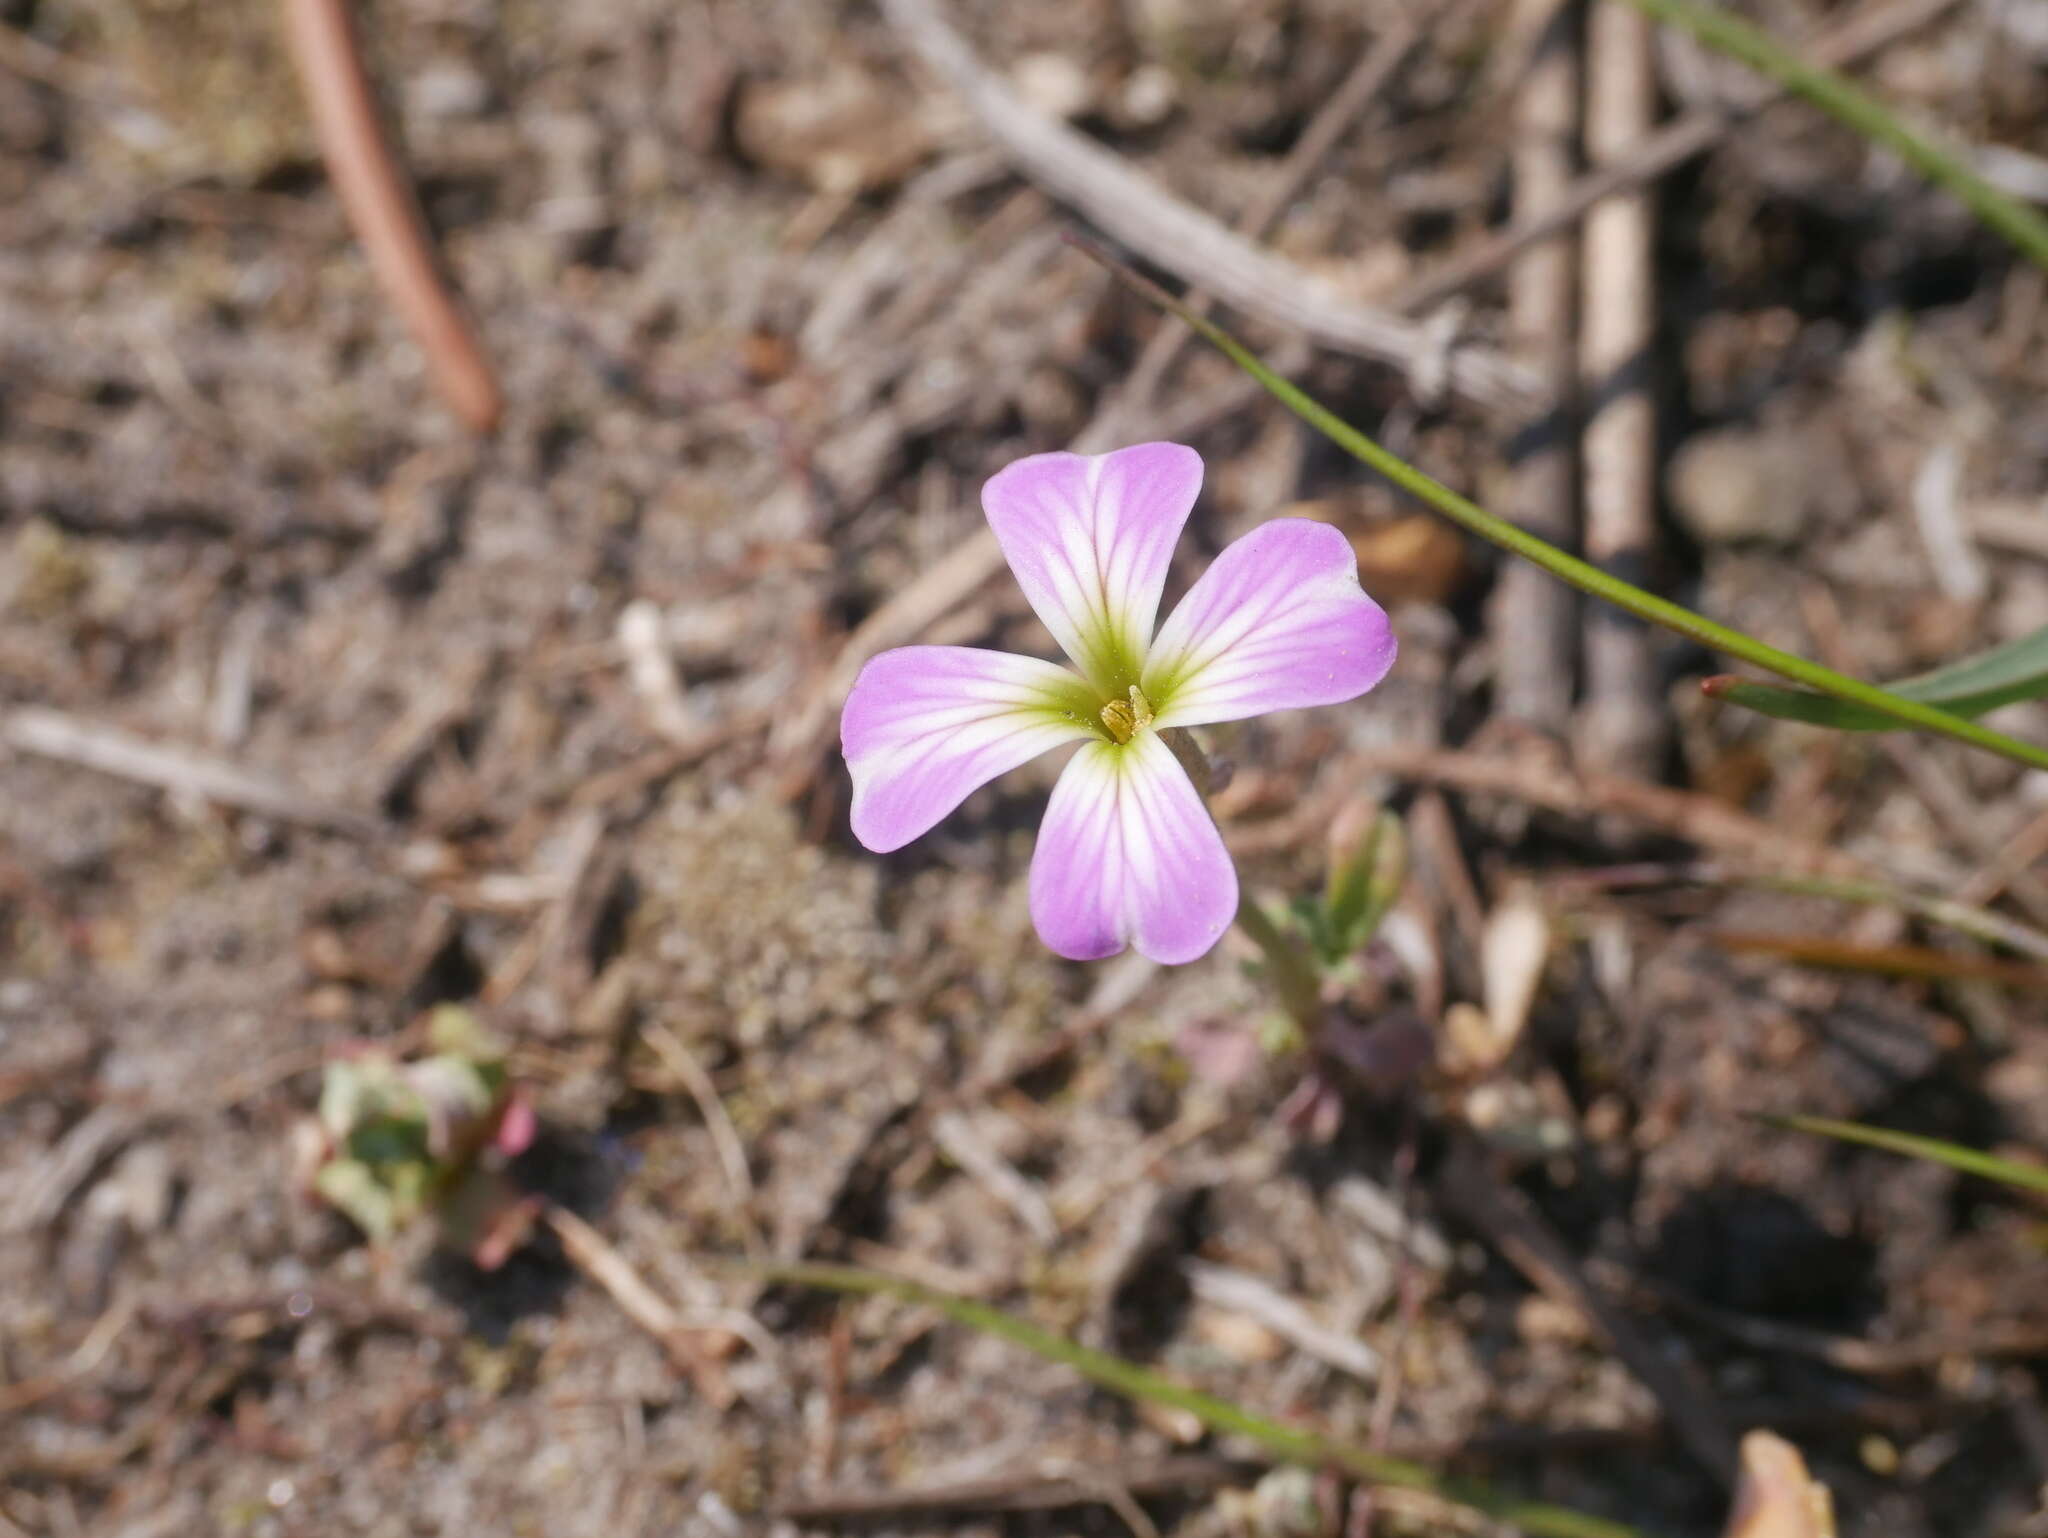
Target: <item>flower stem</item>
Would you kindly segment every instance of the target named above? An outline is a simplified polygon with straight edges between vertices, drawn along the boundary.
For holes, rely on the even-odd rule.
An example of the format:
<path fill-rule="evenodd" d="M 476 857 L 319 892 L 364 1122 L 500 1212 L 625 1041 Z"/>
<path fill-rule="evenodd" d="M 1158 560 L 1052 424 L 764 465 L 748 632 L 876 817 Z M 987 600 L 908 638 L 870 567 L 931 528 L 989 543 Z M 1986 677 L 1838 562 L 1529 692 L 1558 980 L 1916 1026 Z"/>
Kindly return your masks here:
<path fill-rule="evenodd" d="M 1636 617 L 1834 697 L 1867 706 L 1903 724 L 1944 735 L 2032 767 L 2048 768 L 2048 748 L 2024 742 L 1943 710 L 1895 694 L 1769 645 L 1630 584 L 1494 515 L 1399 458 L 1277 374 L 1229 334 L 1108 254 L 1071 235 L 1069 240 L 1139 292 L 1195 329 L 1290 410 L 1341 448 L 1468 531 L 1539 566 L 1561 580 Z"/>
<path fill-rule="evenodd" d="M 1313 1040 L 1321 1025 L 1322 1009 L 1319 979 L 1311 957 L 1301 942 L 1278 927 L 1249 892 L 1241 893 L 1237 916 L 1238 927 L 1258 946 L 1284 1009 L 1308 1039 Z"/>
<path fill-rule="evenodd" d="M 1307 1040 L 1313 1041 L 1320 1030 L 1323 1014 L 1319 973 L 1312 954 L 1299 938 L 1278 927 L 1252 895 L 1241 888 L 1236 923 L 1260 950 L 1282 1007 Z M 1173 728 L 1161 734 L 1206 801 L 1213 778 L 1211 766 L 1204 750 L 1191 732 Z M 1133 688 L 1134 699 L 1143 700 Z"/>

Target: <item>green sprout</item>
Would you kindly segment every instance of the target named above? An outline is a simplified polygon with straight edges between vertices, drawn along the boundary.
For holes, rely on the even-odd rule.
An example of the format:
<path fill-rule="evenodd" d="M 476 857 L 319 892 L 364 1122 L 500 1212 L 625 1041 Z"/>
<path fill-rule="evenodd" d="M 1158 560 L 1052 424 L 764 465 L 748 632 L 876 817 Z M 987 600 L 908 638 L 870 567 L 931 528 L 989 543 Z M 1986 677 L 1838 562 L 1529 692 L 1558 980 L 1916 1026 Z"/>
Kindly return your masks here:
<path fill-rule="evenodd" d="M 532 1143 L 536 1125 L 531 1105 L 508 1078 L 503 1049 L 465 1008 L 444 1004 L 428 1016 L 426 1055 L 408 1059 L 385 1044 L 361 1043 L 328 1065 L 316 1114 L 304 1127 L 308 1188 L 381 1244 L 426 1215 L 435 1219 L 441 1243 L 468 1254 L 481 1268 L 493 1269 L 524 1241 L 538 1207 L 535 1199 L 518 1189 L 504 1166 Z"/>

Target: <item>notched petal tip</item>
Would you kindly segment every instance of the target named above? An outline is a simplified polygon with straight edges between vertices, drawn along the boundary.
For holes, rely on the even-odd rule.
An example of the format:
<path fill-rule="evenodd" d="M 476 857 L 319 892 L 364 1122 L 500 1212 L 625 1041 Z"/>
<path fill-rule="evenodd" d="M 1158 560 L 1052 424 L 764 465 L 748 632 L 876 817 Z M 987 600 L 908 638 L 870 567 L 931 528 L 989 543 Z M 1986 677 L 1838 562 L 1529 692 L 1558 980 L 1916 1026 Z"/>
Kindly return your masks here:
<path fill-rule="evenodd" d="M 1145 655 L 1172 551 L 1200 490 L 1204 466 L 1195 450 L 1169 442 L 1153 442 L 1092 456 L 1065 452 L 1039 454 L 1011 464 L 985 484 L 981 498 L 988 520 L 1027 599 L 1067 654 L 1104 692 L 1117 693 L 1134 681 Z"/>

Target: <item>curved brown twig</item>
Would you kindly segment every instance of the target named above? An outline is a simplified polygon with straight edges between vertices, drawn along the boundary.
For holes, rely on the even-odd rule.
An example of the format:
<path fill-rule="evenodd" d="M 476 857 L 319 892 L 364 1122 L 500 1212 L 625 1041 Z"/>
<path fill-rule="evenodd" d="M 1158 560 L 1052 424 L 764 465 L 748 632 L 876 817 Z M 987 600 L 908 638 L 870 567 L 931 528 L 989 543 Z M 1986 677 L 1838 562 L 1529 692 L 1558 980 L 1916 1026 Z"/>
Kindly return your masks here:
<path fill-rule="evenodd" d="M 451 409 L 473 432 L 491 432 L 502 414 L 503 400 L 497 379 L 436 261 L 430 232 L 381 123 L 346 0 L 283 0 L 288 35 L 327 167 L 372 268 L 424 353 L 439 391 Z"/>

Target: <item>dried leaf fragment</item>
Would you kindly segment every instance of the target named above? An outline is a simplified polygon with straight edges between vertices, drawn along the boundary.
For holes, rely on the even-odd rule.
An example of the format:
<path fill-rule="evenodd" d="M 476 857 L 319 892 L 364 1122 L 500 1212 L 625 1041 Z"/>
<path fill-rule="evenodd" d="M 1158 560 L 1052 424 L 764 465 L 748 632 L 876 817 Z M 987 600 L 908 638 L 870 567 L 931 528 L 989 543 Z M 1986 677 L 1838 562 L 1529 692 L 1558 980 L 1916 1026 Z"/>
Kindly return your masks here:
<path fill-rule="evenodd" d="M 1829 1489 L 1812 1478 L 1798 1450 L 1769 1431 L 1748 1432 L 1740 1446 L 1741 1469 L 1736 1502 L 1725 1538 L 1835 1538 L 1836 1531 Z"/>

